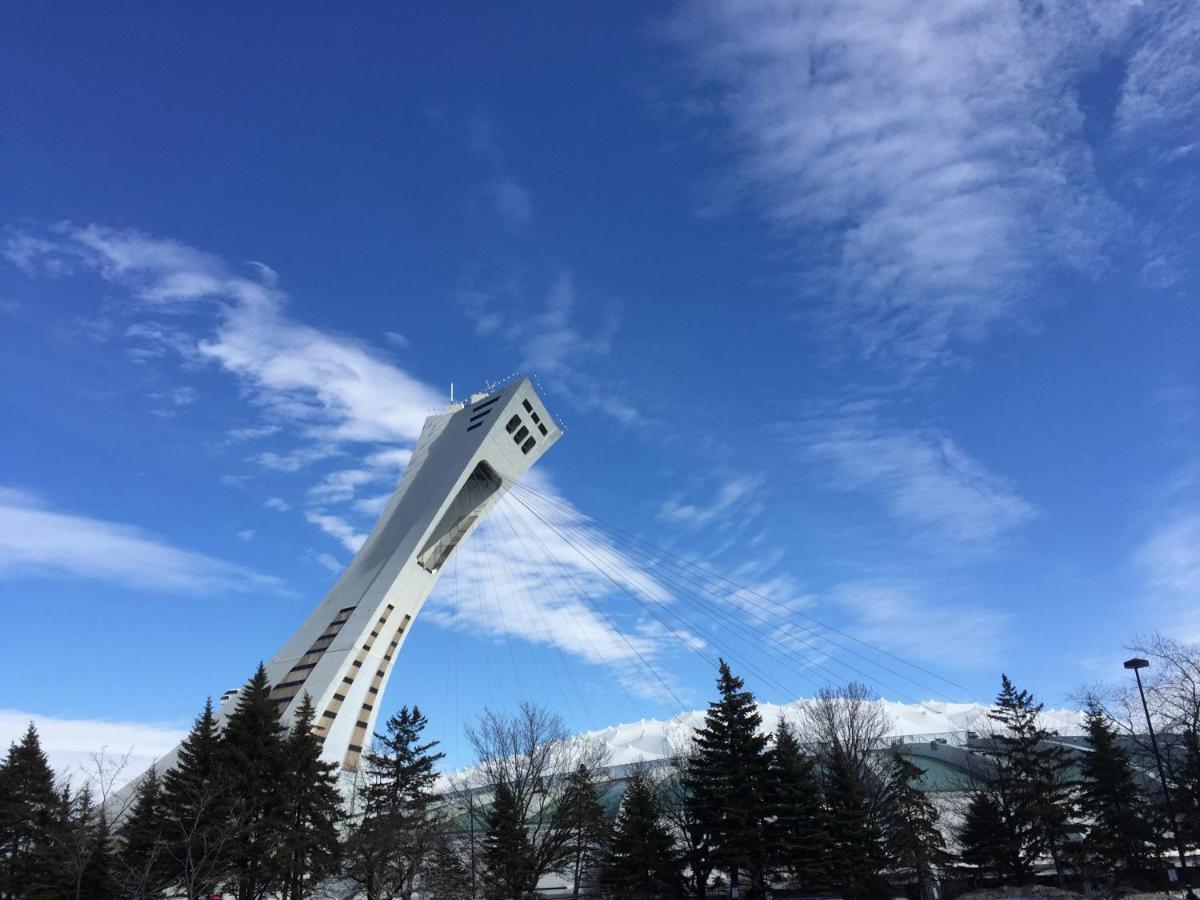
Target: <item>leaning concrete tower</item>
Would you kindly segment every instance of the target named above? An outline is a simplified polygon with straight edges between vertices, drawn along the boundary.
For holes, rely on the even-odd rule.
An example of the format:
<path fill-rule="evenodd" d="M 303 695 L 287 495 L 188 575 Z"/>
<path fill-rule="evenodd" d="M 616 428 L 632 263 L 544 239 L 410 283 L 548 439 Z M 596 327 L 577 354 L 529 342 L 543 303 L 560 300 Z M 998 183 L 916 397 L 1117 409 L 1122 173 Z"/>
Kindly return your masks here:
<path fill-rule="evenodd" d="M 402 479 L 368 538 L 327 595 L 267 665 L 274 701 L 286 722 L 307 692 L 318 711 L 317 733 L 323 738 L 324 758 L 354 773 L 373 735 L 381 701 L 393 666 L 414 621 L 453 551 L 472 531 L 496 501 L 557 441 L 561 433 L 528 379 L 522 379 L 495 392 L 473 395 L 469 404 L 458 403 L 427 419 Z M 232 707 L 237 691 L 231 691 L 221 700 L 221 719 Z M 159 762 L 160 772 L 174 765 L 176 750 Z"/>

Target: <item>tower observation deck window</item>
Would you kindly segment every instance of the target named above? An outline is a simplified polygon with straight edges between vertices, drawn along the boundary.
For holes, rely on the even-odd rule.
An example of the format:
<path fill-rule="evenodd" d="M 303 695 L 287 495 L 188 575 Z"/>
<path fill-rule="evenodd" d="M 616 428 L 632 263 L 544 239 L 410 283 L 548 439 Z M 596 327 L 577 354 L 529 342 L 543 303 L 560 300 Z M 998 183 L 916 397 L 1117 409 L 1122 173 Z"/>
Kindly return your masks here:
<path fill-rule="evenodd" d="M 506 425 L 507 432 L 511 434 L 515 430 L 521 425 L 521 419 L 519 415 L 513 415 Z"/>
<path fill-rule="evenodd" d="M 522 425 L 513 436 L 514 442 L 520 444 L 529 434 L 528 428 Z"/>
<path fill-rule="evenodd" d="M 502 479 L 489 464 L 481 461 L 466 481 L 435 528 L 429 541 L 417 559 L 418 564 L 428 572 L 437 572 L 453 550 L 474 524 L 489 499 L 501 487 Z"/>
<path fill-rule="evenodd" d="M 522 444 L 521 449 L 524 454 L 528 454 L 529 451 L 535 446 L 536 442 L 535 438 L 531 436 Z"/>

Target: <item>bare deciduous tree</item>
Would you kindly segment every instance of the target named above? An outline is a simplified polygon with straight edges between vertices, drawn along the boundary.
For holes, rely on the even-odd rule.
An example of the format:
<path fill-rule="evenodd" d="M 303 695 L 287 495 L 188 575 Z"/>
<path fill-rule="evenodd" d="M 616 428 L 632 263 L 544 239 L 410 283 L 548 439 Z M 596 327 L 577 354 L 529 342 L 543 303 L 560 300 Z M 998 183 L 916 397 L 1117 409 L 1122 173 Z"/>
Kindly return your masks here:
<path fill-rule="evenodd" d="M 467 726 L 467 736 L 477 755 L 478 764 L 470 775 L 476 786 L 506 785 L 516 800 L 518 811 L 526 827 L 532 847 L 532 890 L 538 879 L 564 862 L 573 834 L 572 819 L 563 802 L 569 786 L 569 777 L 581 764 L 594 771 L 606 763 L 607 752 L 599 742 L 571 737 L 560 717 L 535 704 L 523 702 L 515 713 L 508 714 L 487 710 L 475 724 Z"/>
<path fill-rule="evenodd" d="M 1128 647 L 1135 654 L 1147 657 L 1152 663 L 1142 678 L 1156 730 L 1164 733 L 1194 733 L 1200 730 L 1200 644 L 1188 643 L 1157 633 L 1139 638 Z M 1144 720 L 1136 687 L 1128 685 L 1120 694 L 1119 710 L 1126 721 L 1138 723 Z"/>
<path fill-rule="evenodd" d="M 826 687 L 821 689 L 813 700 L 802 707 L 799 716 L 799 731 L 805 741 L 812 743 L 819 753 L 826 756 L 836 749 L 861 773 L 871 751 L 881 747 L 893 724 L 873 692 L 862 684 L 852 682 L 839 688 Z"/>

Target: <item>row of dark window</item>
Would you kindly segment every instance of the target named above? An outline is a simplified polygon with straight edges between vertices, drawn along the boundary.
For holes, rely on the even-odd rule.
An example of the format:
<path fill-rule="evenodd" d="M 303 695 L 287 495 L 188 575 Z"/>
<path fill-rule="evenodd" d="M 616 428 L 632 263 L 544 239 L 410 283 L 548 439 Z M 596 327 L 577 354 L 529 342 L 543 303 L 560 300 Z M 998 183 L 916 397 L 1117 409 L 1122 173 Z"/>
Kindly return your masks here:
<path fill-rule="evenodd" d="M 497 395 L 473 407 L 467 431 L 473 430 L 483 424 L 483 420 L 492 412 L 492 405 L 500 399 L 501 395 Z"/>
<path fill-rule="evenodd" d="M 531 435 L 529 429 L 523 422 L 519 414 L 513 416 L 506 425 L 507 432 L 512 436 L 514 441 L 521 449 L 526 455 L 536 444 L 536 439 Z M 543 436 L 548 434 L 546 426 L 540 421 L 540 417 L 534 411 L 528 399 L 522 401 L 524 407 Z"/>

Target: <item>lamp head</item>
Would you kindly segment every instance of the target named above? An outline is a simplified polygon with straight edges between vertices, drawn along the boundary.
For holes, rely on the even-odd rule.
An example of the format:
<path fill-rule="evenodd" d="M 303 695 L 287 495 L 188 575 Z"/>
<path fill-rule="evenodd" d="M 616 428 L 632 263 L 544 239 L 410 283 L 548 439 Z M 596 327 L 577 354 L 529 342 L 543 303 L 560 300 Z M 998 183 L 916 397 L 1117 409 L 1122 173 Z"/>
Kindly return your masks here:
<path fill-rule="evenodd" d="M 1137 670 L 1147 668 L 1150 664 L 1148 660 L 1141 658 L 1131 658 L 1123 663 L 1124 669 Z"/>

